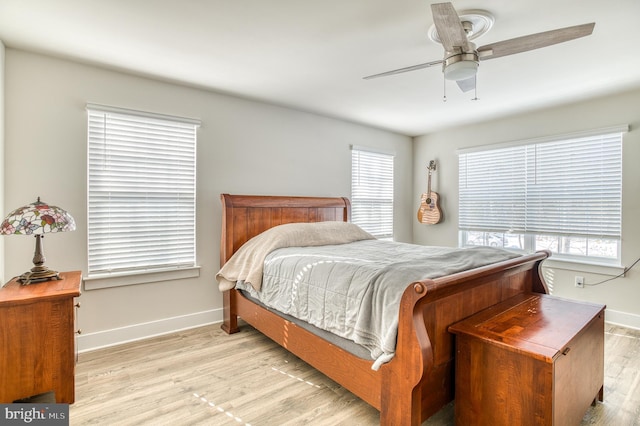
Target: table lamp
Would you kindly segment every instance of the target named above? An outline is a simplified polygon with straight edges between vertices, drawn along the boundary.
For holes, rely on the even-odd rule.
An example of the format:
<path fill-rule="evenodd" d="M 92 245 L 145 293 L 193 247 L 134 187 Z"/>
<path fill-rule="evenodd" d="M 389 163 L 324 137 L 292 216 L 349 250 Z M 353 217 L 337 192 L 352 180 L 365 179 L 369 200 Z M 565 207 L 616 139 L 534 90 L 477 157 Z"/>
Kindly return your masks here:
<path fill-rule="evenodd" d="M 34 235 L 36 239 L 36 245 L 33 259 L 34 267 L 20 276 L 18 280 L 21 284 L 25 285 L 57 279 L 61 279 L 59 273 L 44 266 L 45 258 L 42 247 L 42 240 L 44 233 L 72 231 L 76 229 L 75 221 L 69 213 L 58 207 L 40 201 L 39 196 L 37 201 L 26 206 L 20 207 L 9 214 L 0 225 L 0 235 Z"/>

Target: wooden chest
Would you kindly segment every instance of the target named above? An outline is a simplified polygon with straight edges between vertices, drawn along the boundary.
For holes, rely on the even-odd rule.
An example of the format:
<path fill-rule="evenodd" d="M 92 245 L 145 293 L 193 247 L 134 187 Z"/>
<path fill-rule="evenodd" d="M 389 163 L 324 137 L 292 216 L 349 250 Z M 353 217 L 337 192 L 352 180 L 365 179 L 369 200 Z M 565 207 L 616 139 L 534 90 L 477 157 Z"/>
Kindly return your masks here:
<path fill-rule="evenodd" d="M 521 294 L 451 326 L 449 330 L 456 335 L 456 360 L 455 415 L 457 425 L 578 425 L 590 405 L 603 398 L 604 358 L 604 305 L 573 301 L 542 294 Z"/>

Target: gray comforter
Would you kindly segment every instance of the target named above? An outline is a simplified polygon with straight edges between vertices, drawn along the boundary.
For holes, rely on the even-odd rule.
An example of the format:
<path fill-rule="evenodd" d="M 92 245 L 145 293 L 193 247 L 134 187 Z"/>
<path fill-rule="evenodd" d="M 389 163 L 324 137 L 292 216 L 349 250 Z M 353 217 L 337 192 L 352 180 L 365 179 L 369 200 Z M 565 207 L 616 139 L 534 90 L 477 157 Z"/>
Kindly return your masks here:
<path fill-rule="evenodd" d="M 427 278 L 435 278 L 509 259 L 519 256 L 503 250 L 486 247 L 463 249 L 424 246 L 377 240 L 363 240 L 345 244 L 308 247 L 291 247 L 275 249 L 265 258 L 261 291 L 257 291 L 251 286 L 238 282 L 237 287 L 248 292 L 267 306 L 307 322 L 366 347 L 375 361 L 372 368 L 377 369 L 394 356 L 397 336 L 399 303 L 404 290 L 411 282 Z"/>

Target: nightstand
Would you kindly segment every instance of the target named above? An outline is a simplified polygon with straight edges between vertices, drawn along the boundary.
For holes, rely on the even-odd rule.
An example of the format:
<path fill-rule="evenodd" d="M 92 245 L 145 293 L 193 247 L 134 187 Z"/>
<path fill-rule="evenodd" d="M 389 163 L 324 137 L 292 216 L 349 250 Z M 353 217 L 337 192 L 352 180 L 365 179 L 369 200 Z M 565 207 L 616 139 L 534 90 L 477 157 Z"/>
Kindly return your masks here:
<path fill-rule="evenodd" d="M 59 273 L 62 279 L 22 286 L 14 279 L 0 289 L 0 403 L 10 403 L 16 400 L 47 392 L 54 391 L 57 403 L 73 403 L 75 395 L 75 307 L 74 298 L 80 296 L 82 276 L 80 271 Z"/>

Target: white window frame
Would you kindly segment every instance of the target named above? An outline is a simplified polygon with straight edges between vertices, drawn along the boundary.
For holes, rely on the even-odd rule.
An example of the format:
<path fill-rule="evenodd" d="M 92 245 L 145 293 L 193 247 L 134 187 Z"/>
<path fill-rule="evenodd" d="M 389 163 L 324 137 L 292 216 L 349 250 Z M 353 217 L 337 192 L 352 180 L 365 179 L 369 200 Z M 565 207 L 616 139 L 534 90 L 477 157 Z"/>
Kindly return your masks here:
<path fill-rule="evenodd" d="M 388 240 L 393 240 L 394 194 L 394 154 L 369 148 L 357 146 L 352 146 L 352 181 L 351 198 L 352 222 L 356 224 L 379 239 Z"/>
<path fill-rule="evenodd" d="M 546 248 L 541 242 L 557 239 L 557 244 L 552 250 L 554 259 L 568 262 L 619 267 L 621 262 L 622 154 L 623 133 L 628 132 L 628 124 L 580 133 L 459 150 L 459 246 L 491 245 L 524 252 L 530 252 Z M 540 209 L 542 194 L 549 198 L 546 202 L 557 204 L 556 213 Z M 590 167 L 597 167 L 602 176 L 593 171 L 590 178 Z M 589 183 L 588 190 L 577 192 L 576 187 L 586 188 Z M 476 209 L 486 209 L 492 212 L 480 212 Z M 579 215 L 589 220 L 581 221 Z M 590 247 L 596 254 L 589 254 Z M 561 187 L 558 182 L 568 183 Z M 566 244 L 560 249 L 561 241 Z"/>
<path fill-rule="evenodd" d="M 88 272 L 85 287 L 90 289 L 199 276 L 199 269 L 196 265 L 196 153 L 198 120 L 184 118 L 87 103 L 88 121 L 88 183 L 87 187 L 88 225 Z"/>

